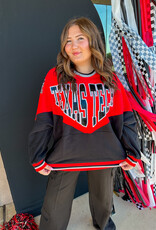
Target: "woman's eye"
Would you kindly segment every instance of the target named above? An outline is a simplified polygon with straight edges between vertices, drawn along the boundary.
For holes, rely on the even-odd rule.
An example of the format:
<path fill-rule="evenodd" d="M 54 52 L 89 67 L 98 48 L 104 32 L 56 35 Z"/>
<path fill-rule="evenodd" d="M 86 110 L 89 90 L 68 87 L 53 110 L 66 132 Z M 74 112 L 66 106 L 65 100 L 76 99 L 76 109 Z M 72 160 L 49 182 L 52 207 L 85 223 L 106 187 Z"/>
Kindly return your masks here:
<path fill-rule="evenodd" d="M 78 40 L 83 40 L 84 38 L 83 37 L 79 37 Z"/>
<path fill-rule="evenodd" d="M 66 44 L 71 42 L 71 40 L 67 40 Z"/>

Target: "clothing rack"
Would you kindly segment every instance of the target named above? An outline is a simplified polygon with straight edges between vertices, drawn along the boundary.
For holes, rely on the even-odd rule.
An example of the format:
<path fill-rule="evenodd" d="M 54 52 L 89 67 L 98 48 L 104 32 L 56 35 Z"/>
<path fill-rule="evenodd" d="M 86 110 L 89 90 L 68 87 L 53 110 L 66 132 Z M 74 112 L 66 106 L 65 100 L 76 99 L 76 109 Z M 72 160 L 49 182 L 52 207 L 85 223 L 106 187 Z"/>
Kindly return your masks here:
<path fill-rule="evenodd" d="M 148 207 L 152 208 L 156 208 L 156 151 L 155 147 L 156 143 L 156 78 L 156 0 L 118 0 L 120 1 L 111 0 L 112 8 L 112 24 L 110 36 L 110 46 L 114 68 L 128 95 L 136 118 L 137 124 L 138 135 L 141 148 L 141 153 L 142 157 L 135 168 L 126 172 L 125 172 L 120 169 L 117 170 L 115 183 L 117 183 L 116 192 L 125 191 L 124 199 L 132 201 L 140 210 Z M 124 179 L 124 183 L 122 183 L 122 179 Z"/>

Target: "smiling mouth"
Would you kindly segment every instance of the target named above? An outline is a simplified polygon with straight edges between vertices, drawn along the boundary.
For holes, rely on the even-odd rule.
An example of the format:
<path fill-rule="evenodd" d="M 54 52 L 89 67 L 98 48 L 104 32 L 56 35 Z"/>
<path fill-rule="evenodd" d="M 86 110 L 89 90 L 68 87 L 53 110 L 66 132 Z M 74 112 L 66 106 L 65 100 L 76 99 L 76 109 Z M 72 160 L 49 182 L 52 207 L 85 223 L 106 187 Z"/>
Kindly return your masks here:
<path fill-rule="evenodd" d="M 80 54 L 80 52 L 74 52 L 73 55 L 76 56 Z"/>

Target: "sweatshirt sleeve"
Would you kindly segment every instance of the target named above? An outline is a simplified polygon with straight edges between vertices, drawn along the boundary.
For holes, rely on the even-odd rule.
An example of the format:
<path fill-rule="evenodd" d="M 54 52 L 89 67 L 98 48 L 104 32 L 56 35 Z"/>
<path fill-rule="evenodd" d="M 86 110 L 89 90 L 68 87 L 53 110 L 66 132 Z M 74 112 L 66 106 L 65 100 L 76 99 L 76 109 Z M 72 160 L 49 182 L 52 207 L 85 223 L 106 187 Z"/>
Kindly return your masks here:
<path fill-rule="evenodd" d="M 125 149 L 127 154 L 127 157 L 126 162 L 130 164 L 131 166 L 135 166 L 140 158 L 141 158 L 140 149 L 140 147 L 137 132 L 136 125 L 136 121 L 133 112 L 125 112 L 123 115 L 123 130 L 121 138 L 121 142 Z"/>
<path fill-rule="evenodd" d="M 126 162 L 130 164 L 131 166 L 135 166 L 140 158 L 141 158 L 140 149 L 140 145 L 138 137 L 137 129 L 137 125 L 133 111 L 126 92 L 124 88 L 120 82 L 119 81 L 118 87 L 119 85 L 119 92 L 117 92 L 121 95 L 120 100 L 121 101 L 116 101 L 117 106 L 120 107 L 118 106 L 122 107 L 122 115 L 118 115 L 110 118 L 113 127 L 115 132 L 121 143 L 127 155 Z"/>
<path fill-rule="evenodd" d="M 47 76 L 42 86 L 39 99 L 38 105 L 37 112 L 33 128 L 29 135 L 28 140 L 28 149 L 30 161 L 31 165 L 32 164 L 36 171 L 39 171 L 43 169 L 47 164 L 45 161 L 46 156 L 48 149 L 48 144 L 51 138 L 53 131 L 53 117 L 51 105 L 50 100 L 50 90 L 48 86 L 48 76 Z"/>

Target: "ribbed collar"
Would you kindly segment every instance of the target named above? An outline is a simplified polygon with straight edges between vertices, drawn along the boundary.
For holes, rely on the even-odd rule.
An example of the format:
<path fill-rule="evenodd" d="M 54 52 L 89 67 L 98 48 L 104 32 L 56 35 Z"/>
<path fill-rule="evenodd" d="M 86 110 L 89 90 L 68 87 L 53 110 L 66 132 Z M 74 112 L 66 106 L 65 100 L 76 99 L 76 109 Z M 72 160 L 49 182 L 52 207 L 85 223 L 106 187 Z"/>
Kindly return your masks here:
<path fill-rule="evenodd" d="M 96 71 L 94 70 L 90 73 L 86 74 L 79 72 L 75 70 L 74 73 L 79 76 L 84 77 L 93 77 L 91 76 L 95 75 Z"/>

